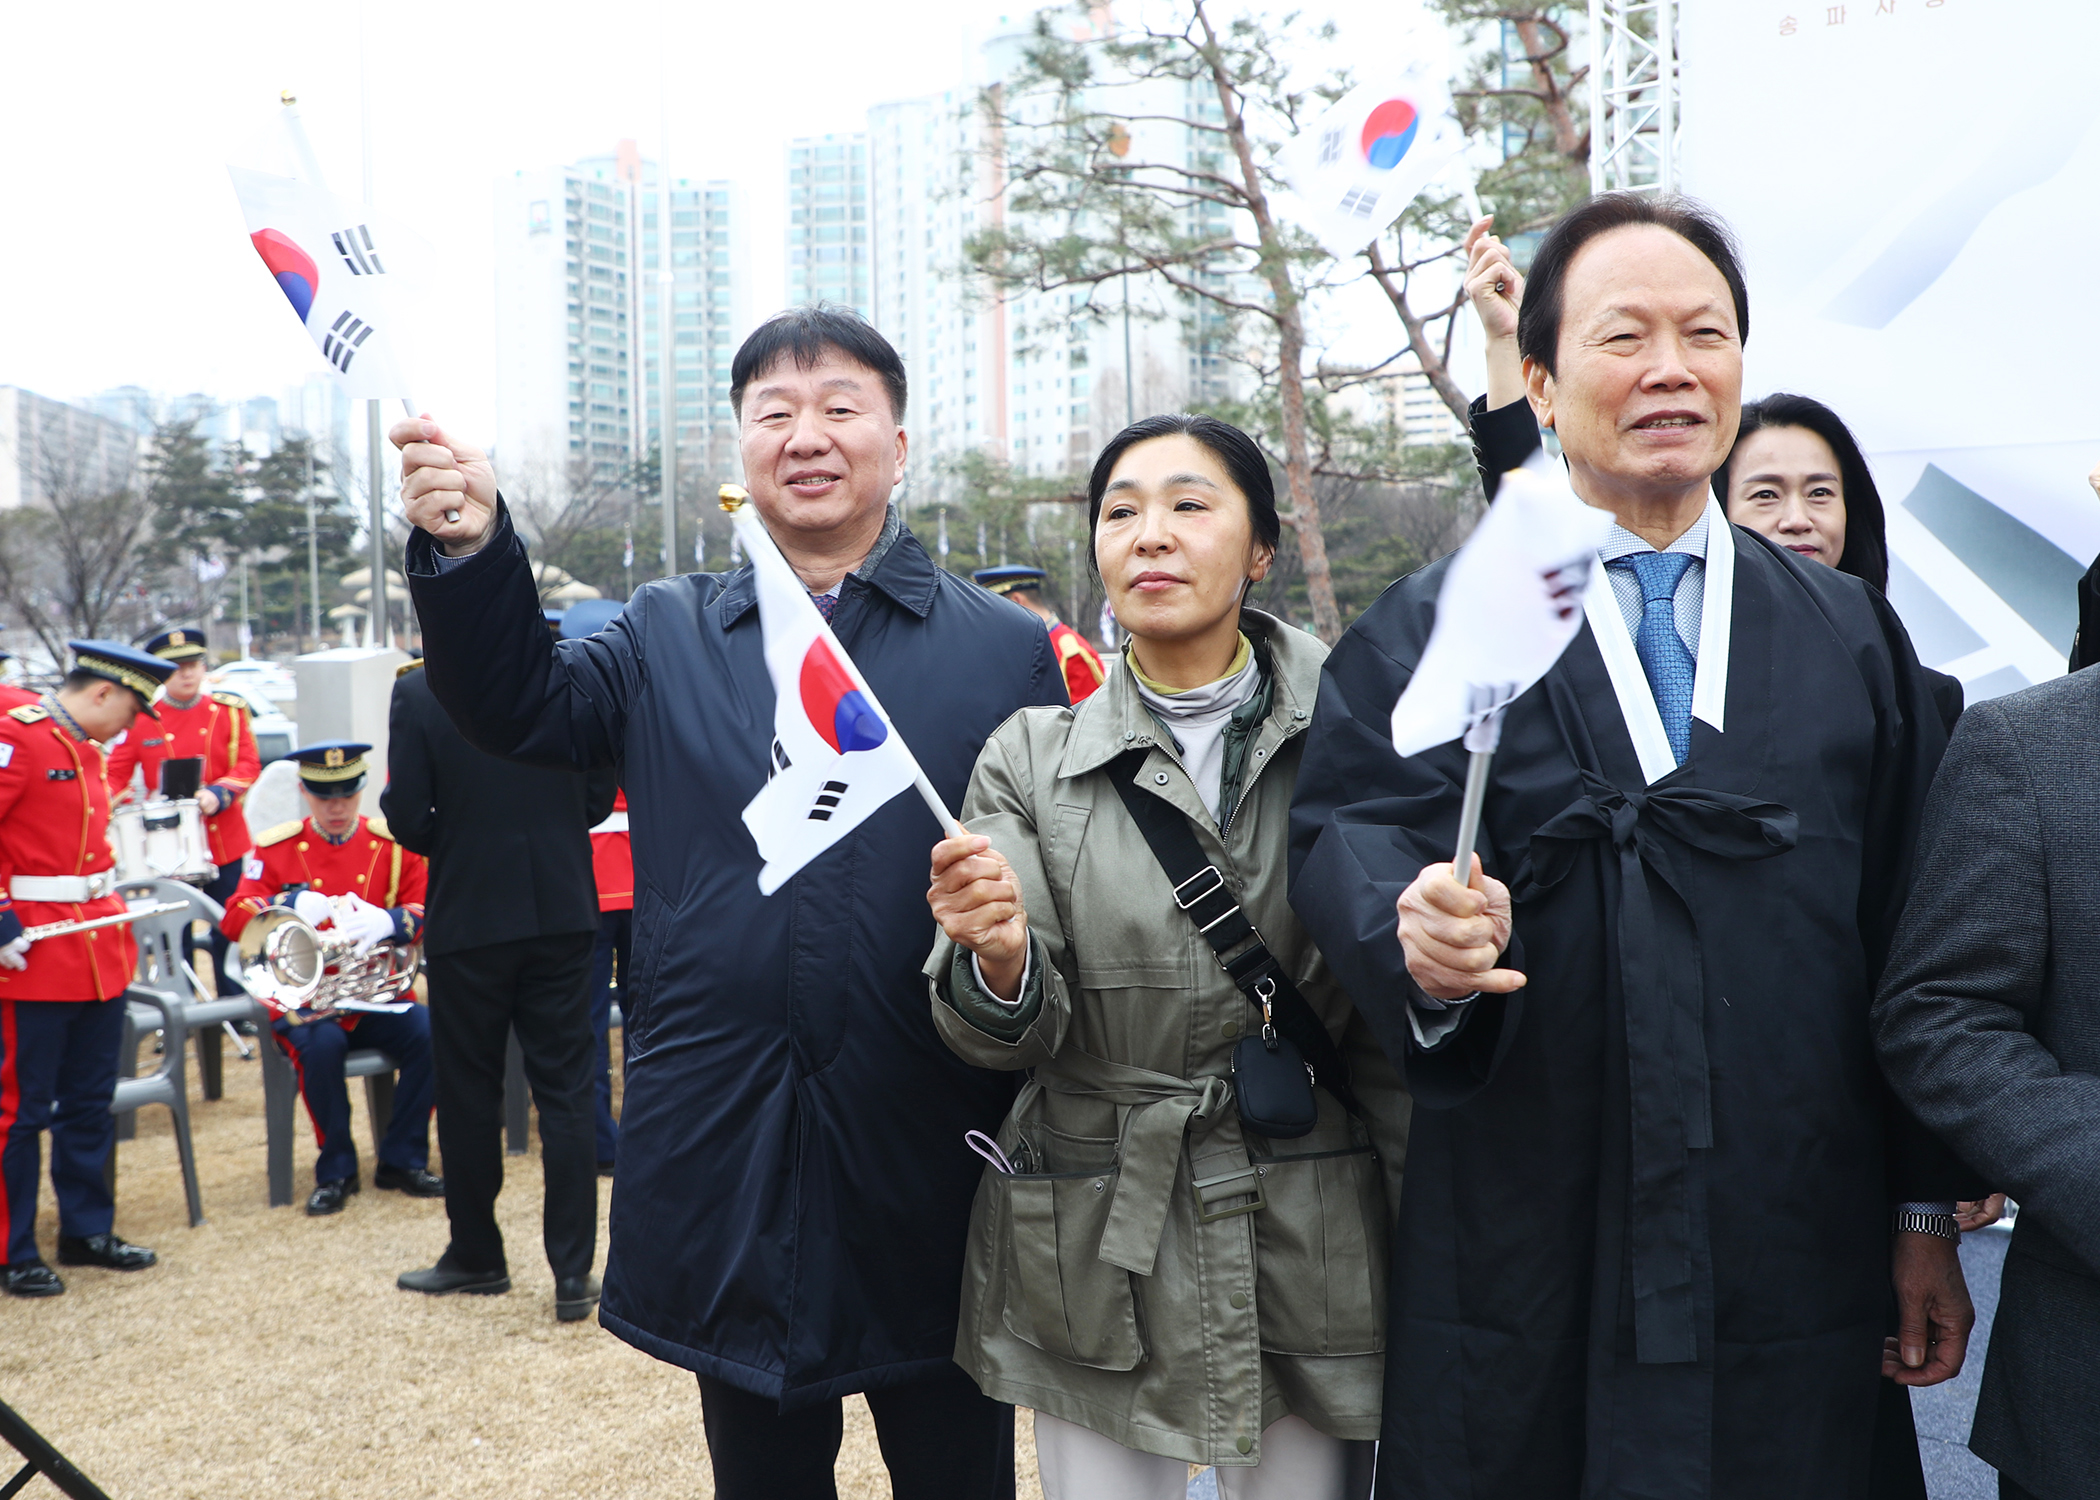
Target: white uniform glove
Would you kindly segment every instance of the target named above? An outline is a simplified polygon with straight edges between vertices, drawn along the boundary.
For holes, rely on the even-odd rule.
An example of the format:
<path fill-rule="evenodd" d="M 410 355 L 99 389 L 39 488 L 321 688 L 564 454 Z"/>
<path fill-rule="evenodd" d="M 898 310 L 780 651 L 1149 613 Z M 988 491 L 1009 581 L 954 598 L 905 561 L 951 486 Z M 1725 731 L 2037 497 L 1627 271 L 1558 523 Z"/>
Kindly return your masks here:
<path fill-rule="evenodd" d="M 334 909 L 327 897 L 316 891 L 307 890 L 297 893 L 292 904 L 293 910 L 299 918 L 316 927 L 331 921 L 334 916 Z"/>
<path fill-rule="evenodd" d="M 26 956 L 33 943 L 33 939 L 23 934 L 4 946 L 0 946 L 0 968 L 16 971 L 22 971 L 27 969 Z"/>
<path fill-rule="evenodd" d="M 335 919 L 335 930 L 356 940 L 356 953 L 365 954 L 378 943 L 392 938 L 395 930 L 394 919 L 387 910 L 372 904 L 353 894 L 343 898 L 348 910 L 338 910 Z"/>

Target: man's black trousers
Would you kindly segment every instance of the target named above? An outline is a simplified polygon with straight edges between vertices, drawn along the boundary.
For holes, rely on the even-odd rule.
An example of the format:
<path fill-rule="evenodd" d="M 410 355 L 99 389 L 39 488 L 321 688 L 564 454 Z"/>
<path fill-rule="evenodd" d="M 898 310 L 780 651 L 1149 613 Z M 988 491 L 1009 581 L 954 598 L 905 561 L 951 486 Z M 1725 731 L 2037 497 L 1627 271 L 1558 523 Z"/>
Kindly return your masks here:
<path fill-rule="evenodd" d="M 961 1367 L 951 1366 L 931 1378 L 865 1392 L 895 1500 L 1015 1500 L 1014 1408 L 985 1397 Z M 837 1500 L 834 1467 L 842 1445 L 842 1403 L 834 1398 L 782 1415 L 777 1402 L 700 1374 L 703 1419 L 717 1500 Z"/>
<path fill-rule="evenodd" d="M 539 1112 L 545 1185 L 543 1233 L 548 1262 L 557 1278 L 588 1275 L 594 1260 L 597 1198 L 592 1115 L 594 1043 L 587 992 L 595 932 L 587 930 L 472 948 L 427 959 L 438 1131 L 452 1241 L 440 1263 L 448 1268 L 490 1272 L 509 1268 L 493 1209 L 503 1178 L 502 1120 L 508 1033 L 515 1027 L 531 1092 Z"/>

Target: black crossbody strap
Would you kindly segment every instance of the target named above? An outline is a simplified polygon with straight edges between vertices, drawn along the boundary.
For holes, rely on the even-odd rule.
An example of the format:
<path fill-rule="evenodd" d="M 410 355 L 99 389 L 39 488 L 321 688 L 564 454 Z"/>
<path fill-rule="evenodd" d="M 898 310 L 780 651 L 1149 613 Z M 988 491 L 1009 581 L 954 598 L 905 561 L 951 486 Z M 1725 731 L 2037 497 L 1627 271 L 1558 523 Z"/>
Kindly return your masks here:
<path fill-rule="evenodd" d="M 1365 1114 L 1351 1087 L 1348 1067 L 1332 1039 L 1248 919 L 1224 875 L 1204 853 L 1185 815 L 1163 799 L 1141 790 L 1133 782 L 1147 752 L 1131 750 L 1105 767 L 1111 781 L 1172 887 L 1175 902 L 1208 941 L 1223 969 L 1252 1004 L 1261 1005 L 1257 992 L 1266 980 L 1270 985 L 1269 1012 L 1277 1029 L 1294 1044 L 1314 1072 L 1315 1080 L 1356 1116 Z M 1228 959 L 1227 953 L 1252 940 L 1246 950 Z"/>

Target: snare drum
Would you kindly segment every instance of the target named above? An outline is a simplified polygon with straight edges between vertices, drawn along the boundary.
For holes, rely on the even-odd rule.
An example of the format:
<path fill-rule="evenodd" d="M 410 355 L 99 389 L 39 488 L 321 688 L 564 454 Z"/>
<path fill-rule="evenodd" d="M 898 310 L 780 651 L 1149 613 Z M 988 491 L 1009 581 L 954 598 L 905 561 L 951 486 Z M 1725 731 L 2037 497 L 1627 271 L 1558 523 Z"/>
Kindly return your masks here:
<path fill-rule="evenodd" d="M 209 883 L 218 873 L 211 859 L 198 803 L 194 798 L 174 800 L 158 798 L 114 808 L 110 817 L 109 834 L 118 880 L 126 882 L 165 878 L 201 885 Z"/>

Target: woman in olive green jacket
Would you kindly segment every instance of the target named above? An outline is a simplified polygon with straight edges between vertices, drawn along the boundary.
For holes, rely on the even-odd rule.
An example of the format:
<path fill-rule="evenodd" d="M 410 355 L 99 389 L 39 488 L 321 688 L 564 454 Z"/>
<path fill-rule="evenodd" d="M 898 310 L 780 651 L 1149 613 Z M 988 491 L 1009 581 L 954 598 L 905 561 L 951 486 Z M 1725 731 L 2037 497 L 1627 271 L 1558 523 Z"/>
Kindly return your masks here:
<path fill-rule="evenodd" d="M 1185 1493 L 1187 1462 L 1218 1465 L 1225 1500 L 1340 1500 L 1366 1494 L 1381 1404 L 1389 1183 L 1395 1199 L 1407 1110 L 1395 1076 L 1295 920 L 1286 901 L 1287 815 L 1325 648 L 1314 637 L 1241 605 L 1246 589 L 1269 571 L 1279 532 L 1272 480 L 1256 445 L 1216 419 L 1178 416 L 1135 423 L 1105 448 L 1090 482 L 1096 563 L 1129 644 L 1122 669 L 1076 709 L 1025 709 L 998 730 L 978 762 L 963 813 L 969 833 L 936 846 L 929 900 L 945 935 L 928 962 L 937 1027 L 956 1053 L 983 1067 L 1032 1070 L 996 1140 L 973 1212 L 956 1357 L 991 1397 L 1035 1408 L 1038 1455 L 1048 1500 L 1142 1500 Z M 1264 1018 L 1222 968 L 1115 788 L 1120 778 L 1175 810 L 1343 1057 L 1360 1118 L 1323 1087 L 1309 1134 L 1271 1140 L 1243 1125 L 1234 1084 L 1233 1047 Z"/>

